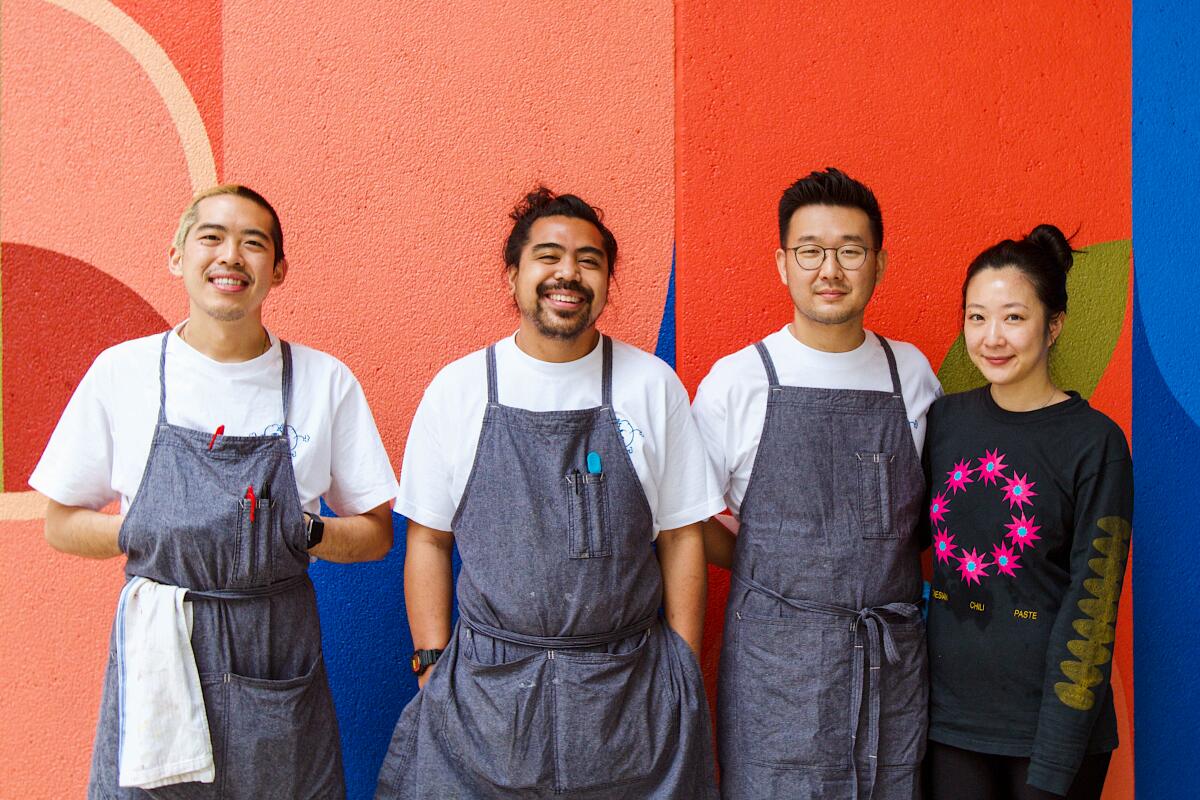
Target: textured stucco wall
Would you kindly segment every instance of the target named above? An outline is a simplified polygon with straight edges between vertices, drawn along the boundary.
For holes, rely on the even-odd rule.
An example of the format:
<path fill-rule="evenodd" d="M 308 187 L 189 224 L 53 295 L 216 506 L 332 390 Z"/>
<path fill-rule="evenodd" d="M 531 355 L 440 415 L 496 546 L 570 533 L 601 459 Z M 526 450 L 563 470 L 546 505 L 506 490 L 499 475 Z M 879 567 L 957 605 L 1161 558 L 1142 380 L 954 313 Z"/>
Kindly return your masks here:
<path fill-rule="evenodd" d="M 3 460 L 0 529 L 9 545 L 0 566 L 0 608 L 8 624 L 1 634 L 0 794 L 33 798 L 77 797 L 85 781 L 108 630 L 121 580 L 120 564 L 87 562 L 55 554 L 40 540 L 40 503 L 24 482 L 71 391 L 96 353 L 113 342 L 161 329 L 186 313 L 185 294 L 163 268 L 176 217 L 193 189 L 215 178 L 247 182 L 270 197 L 283 216 L 292 272 L 267 306 L 272 330 L 339 355 L 361 379 L 396 465 L 421 390 L 442 364 L 512 330 L 516 320 L 503 294 L 499 253 L 508 205 L 537 180 L 577 192 L 605 208 L 623 251 L 606 330 L 672 360 L 691 389 L 715 359 L 782 325 L 791 311 L 774 274 L 775 202 L 782 186 L 812 168 L 837 164 L 874 185 L 884 205 L 891 267 L 868 319 L 881 332 L 918 343 L 952 387 L 976 379 L 955 357 L 958 276 L 980 246 L 1047 220 L 1080 231 L 1077 242 L 1107 254 L 1073 277 L 1072 297 L 1087 330 L 1066 358 L 1072 379 L 1093 388 L 1091 400 L 1130 430 L 1132 311 L 1129 303 L 1131 50 L 1129 4 L 1037 4 L 1028 0 L 982 11 L 948 2 L 813 3 L 668 1 L 541 4 L 521 0 L 386 4 L 189 0 L 185 8 L 146 0 L 4 0 L 0 36 L 0 255 Z M 368 797 L 395 717 L 416 686 L 403 667 L 410 648 L 402 599 L 403 520 L 397 520 L 397 547 L 384 563 L 314 568 L 352 798 Z M 1130 603 L 1127 595 L 1116 666 L 1124 740 L 1106 798 L 1132 796 Z M 1138 705 L 1139 736 L 1155 737 L 1154 765 L 1172 754 L 1170 696 L 1160 691 L 1151 712 Z M 1183 337 L 1159 322 L 1178 309 L 1149 302 L 1139 274 L 1143 350 Z M 1196 370 L 1167 369 L 1164 384 L 1185 400 L 1199 395 Z M 1161 633 L 1152 646 L 1169 650 L 1169 627 L 1139 606 L 1139 627 Z M 1183 506 L 1163 516 L 1142 502 L 1136 524 L 1169 527 Z M 717 613 L 711 616 L 704 664 L 711 678 L 720 633 Z M 1181 81 L 1164 66 L 1154 73 L 1163 103 Z M 1139 681 L 1159 659 L 1139 640 Z M 1170 14 L 1142 14 L 1150 31 L 1172 29 Z M 1163 141 L 1145 151 L 1156 158 L 1175 144 Z M 1139 577 L 1138 592 L 1164 591 Z"/>

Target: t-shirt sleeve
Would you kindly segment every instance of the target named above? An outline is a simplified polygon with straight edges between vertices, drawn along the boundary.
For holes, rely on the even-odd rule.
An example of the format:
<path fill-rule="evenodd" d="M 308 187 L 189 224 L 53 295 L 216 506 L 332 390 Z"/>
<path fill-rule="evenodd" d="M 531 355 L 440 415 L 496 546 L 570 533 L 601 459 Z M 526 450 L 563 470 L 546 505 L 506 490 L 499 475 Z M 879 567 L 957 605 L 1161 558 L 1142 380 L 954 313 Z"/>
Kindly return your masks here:
<path fill-rule="evenodd" d="M 1132 464 L 1123 437 L 1119 432 L 1113 435 L 1119 440 L 1097 473 L 1083 479 L 1076 491 L 1075 526 L 1070 563 L 1071 582 L 1055 620 L 1048 645 L 1043 693 L 1028 775 L 1029 785 L 1057 794 L 1066 795 L 1083 758 L 1096 721 L 1110 687 L 1112 652 L 1118 608 L 1130 545 L 1133 498 Z"/>
<path fill-rule="evenodd" d="M 326 502 L 338 515 L 353 515 L 363 513 L 393 499 L 398 491 L 395 475 L 361 386 L 352 375 L 348 375 L 349 385 L 335 409 L 332 422 L 331 443 L 330 486 L 325 495 Z"/>
<path fill-rule="evenodd" d="M 694 421 L 711 470 L 719 492 L 724 496 L 728 493 L 732 471 L 729 464 L 727 444 L 725 440 L 727 425 L 727 407 L 726 398 L 717 385 L 716 381 L 711 372 L 700 384 L 691 408 Z"/>
<path fill-rule="evenodd" d="M 654 510 L 656 527 L 660 530 L 670 530 L 704 520 L 721 511 L 725 506 L 719 485 L 706 456 L 705 447 L 689 407 L 687 395 L 681 383 L 672 375 L 664 424 L 664 447 L 658 455 L 657 471 L 661 478 L 658 482 L 658 507 Z"/>
<path fill-rule="evenodd" d="M 103 353 L 90 367 L 69 401 L 29 481 L 35 490 L 63 505 L 99 510 L 120 496 L 112 484 L 114 452 L 112 422 L 106 403 L 111 389 L 111 380 Z"/>
<path fill-rule="evenodd" d="M 445 404 L 436 380 L 425 392 L 415 414 L 409 431 L 402 463 L 398 496 L 395 508 L 396 512 L 417 523 L 440 531 L 451 531 L 457 503 L 452 493 L 453 469 L 438 423 L 443 417 L 442 410 Z"/>

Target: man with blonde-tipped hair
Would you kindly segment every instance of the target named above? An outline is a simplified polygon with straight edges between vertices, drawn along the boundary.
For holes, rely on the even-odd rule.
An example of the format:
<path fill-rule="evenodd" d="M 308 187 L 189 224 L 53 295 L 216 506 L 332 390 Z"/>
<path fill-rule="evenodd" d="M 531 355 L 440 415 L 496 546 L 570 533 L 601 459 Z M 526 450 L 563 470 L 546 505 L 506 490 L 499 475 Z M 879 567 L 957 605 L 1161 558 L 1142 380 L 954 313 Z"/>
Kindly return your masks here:
<path fill-rule="evenodd" d="M 390 507 L 397 483 L 361 388 L 349 369 L 328 354 L 278 339 L 262 325 L 263 303 L 288 274 L 279 216 L 261 194 L 231 183 L 199 192 L 185 211 L 167 258 L 170 272 L 184 281 L 190 316 L 167 332 L 118 344 L 99 354 L 70 400 L 29 483 L 48 498 L 45 535 L 52 547 L 67 553 L 97 559 L 124 556 L 127 581 L 118 601 L 91 768 L 88 798 L 149 798 L 148 789 L 168 786 L 172 798 L 344 797 L 345 790 L 336 720 L 322 660 L 320 630 L 313 586 L 306 572 L 311 557 L 343 563 L 383 558 L 392 543 Z M 339 517 L 319 517 L 322 496 Z M 121 502 L 117 516 L 99 511 L 114 499 Z"/>

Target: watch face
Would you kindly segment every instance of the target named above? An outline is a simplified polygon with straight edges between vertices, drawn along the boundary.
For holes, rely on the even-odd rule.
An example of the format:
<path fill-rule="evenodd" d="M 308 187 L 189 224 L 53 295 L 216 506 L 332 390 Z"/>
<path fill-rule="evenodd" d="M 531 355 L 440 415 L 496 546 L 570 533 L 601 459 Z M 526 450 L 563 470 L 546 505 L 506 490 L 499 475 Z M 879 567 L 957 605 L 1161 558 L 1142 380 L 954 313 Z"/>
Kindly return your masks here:
<path fill-rule="evenodd" d="M 411 661 L 411 667 L 413 672 L 419 674 L 421 670 L 420 658 L 417 654 L 413 654 Z"/>

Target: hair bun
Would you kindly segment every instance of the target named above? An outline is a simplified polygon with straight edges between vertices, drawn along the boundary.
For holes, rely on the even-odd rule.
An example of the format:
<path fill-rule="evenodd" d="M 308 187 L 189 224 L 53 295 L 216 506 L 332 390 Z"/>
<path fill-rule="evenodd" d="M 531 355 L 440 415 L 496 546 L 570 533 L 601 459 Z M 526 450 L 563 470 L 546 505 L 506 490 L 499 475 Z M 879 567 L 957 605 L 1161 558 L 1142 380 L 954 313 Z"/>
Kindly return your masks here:
<path fill-rule="evenodd" d="M 1053 262 L 1059 265 L 1065 275 L 1072 268 L 1074 252 L 1067 238 L 1059 228 L 1050 224 L 1041 224 L 1036 227 L 1026 236 L 1025 240 L 1041 249 L 1050 256 Z"/>

